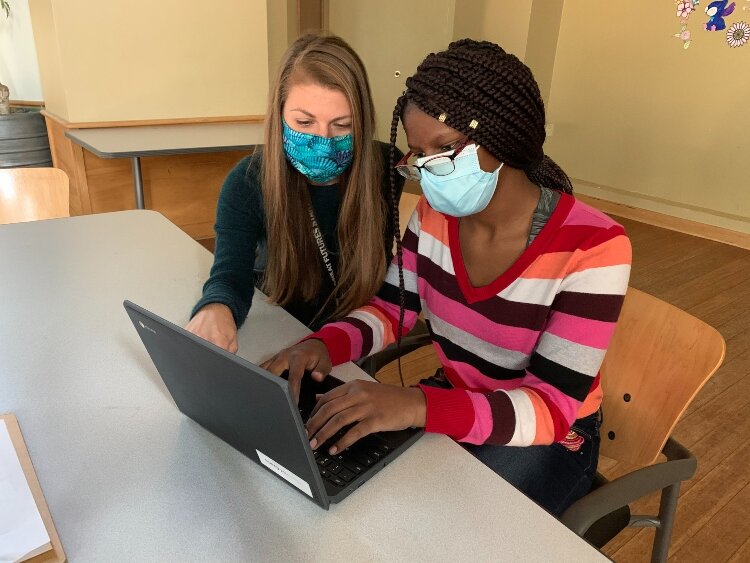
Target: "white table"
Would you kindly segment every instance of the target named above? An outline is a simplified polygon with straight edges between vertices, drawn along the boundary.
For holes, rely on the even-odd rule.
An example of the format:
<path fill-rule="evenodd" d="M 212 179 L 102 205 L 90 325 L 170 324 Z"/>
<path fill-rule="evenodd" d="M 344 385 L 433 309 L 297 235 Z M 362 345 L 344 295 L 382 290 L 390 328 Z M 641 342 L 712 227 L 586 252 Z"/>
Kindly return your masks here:
<path fill-rule="evenodd" d="M 141 209 L 145 208 L 140 158 L 146 156 L 160 156 L 180 154 L 219 152 L 235 150 L 249 150 L 263 144 L 264 128 L 263 123 L 199 123 L 195 124 L 185 124 L 79 129 L 69 130 L 64 134 L 73 141 L 101 158 L 131 158 L 132 165 L 136 208 Z"/>
<path fill-rule="evenodd" d="M 15 412 L 66 553 L 72 563 L 108 561 L 459 561 L 602 561 L 604 557 L 445 436 L 428 435 L 343 502 L 325 511 L 181 414 L 172 401 L 121 305 L 125 297 L 183 325 L 213 262 L 210 253 L 155 211 L 128 211 L 55 220 L 0 226 L 0 289 L 4 298 L 0 334 L 0 412 Z M 247 323 L 240 332 L 240 354 L 255 361 L 305 335 L 306 328 L 281 310 L 256 297 Z M 334 370 L 342 380 L 365 376 L 351 363 Z"/>

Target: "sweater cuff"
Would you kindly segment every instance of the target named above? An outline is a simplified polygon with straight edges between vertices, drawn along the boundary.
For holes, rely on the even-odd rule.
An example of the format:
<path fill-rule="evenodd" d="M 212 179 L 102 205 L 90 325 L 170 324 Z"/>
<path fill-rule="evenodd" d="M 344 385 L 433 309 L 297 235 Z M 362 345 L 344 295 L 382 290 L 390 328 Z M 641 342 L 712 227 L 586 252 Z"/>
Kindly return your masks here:
<path fill-rule="evenodd" d="M 328 351 L 333 367 L 347 362 L 351 360 L 351 347 L 348 336 L 345 331 L 332 326 L 325 326 L 319 330 L 300 340 L 300 342 L 312 339 L 316 339 L 322 341 Z"/>
<path fill-rule="evenodd" d="M 474 423 L 474 410 L 472 402 L 466 391 L 459 389 L 443 389 L 425 385 L 419 385 L 426 398 L 426 425 L 425 430 L 428 432 L 444 434 L 459 440 L 469 433 Z"/>

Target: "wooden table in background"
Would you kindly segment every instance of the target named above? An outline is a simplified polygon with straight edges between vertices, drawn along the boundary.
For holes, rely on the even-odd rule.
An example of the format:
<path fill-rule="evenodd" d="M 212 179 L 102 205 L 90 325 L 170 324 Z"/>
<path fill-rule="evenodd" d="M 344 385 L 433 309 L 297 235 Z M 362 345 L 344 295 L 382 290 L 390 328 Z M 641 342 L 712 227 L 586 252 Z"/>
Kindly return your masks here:
<path fill-rule="evenodd" d="M 218 117 L 169 120 L 102 122 L 71 122 L 44 110 L 54 166 L 65 171 L 70 179 L 70 215 L 74 216 L 136 209 L 140 198 L 143 206 L 160 212 L 196 240 L 212 240 L 216 205 L 221 186 L 228 173 L 242 158 L 252 153 L 262 141 L 263 116 Z M 134 198 L 134 187 L 138 177 L 141 187 Z M 137 154 L 150 156 L 138 156 L 137 170 L 133 169 L 133 160 Z"/>
<path fill-rule="evenodd" d="M 264 126 L 260 123 L 197 123 L 191 124 L 76 129 L 66 131 L 65 135 L 75 143 L 80 145 L 100 158 L 131 158 L 136 208 L 141 209 L 145 208 L 140 157 L 219 152 L 242 150 L 253 150 L 263 143 Z"/>

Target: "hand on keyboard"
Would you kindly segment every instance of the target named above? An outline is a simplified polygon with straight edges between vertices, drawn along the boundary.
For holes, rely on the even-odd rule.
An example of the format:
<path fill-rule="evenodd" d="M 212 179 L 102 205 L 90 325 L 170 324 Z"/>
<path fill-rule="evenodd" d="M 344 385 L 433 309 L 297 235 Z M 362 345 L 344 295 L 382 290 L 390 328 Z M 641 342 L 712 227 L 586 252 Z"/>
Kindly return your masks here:
<path fill-rule="evenodd" d="M 326 347 L 321 340 L 310 339 L 283 350 L 278 353 L 272 358 L 263 363 L 261 367 L 276 375 L 288 370 L 288 376 L 289 388 L 295 403 L 299 402 L 301 382 L 306 370 L 310 372 L 316 381 L 321 381 L 328 375 L 332 368 L 332 363 Z"/>
<path fill-rule="evenodd" d="M 320 445 L 324 444 L 345 426 L 352 425 L 328 450 L 328 454 L 335 455 L 369 434 L 382 431 L 402 430 L 411 427 L 421 427 L 425 426 L 426 404 L 424 395 L 419 388 L 405 388 L 368 381 L 357 380 L 344 384 L 322 395 L 316 405 L 306 425 L 311 447 L 315 449 Z"/>

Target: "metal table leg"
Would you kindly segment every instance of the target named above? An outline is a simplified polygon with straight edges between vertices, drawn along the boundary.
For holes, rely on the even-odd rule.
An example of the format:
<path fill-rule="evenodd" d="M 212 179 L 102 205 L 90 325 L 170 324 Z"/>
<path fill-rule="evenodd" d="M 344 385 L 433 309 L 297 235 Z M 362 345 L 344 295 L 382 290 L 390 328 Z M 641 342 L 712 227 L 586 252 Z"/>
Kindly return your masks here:
<path fill-rule="evenodd" d="M 140 157 L 132 157 L 132 169 L 134 182 L 134 186 L 136 205 L 136 209 L 145 209 L 142 179 L 140 160 Z"/>

